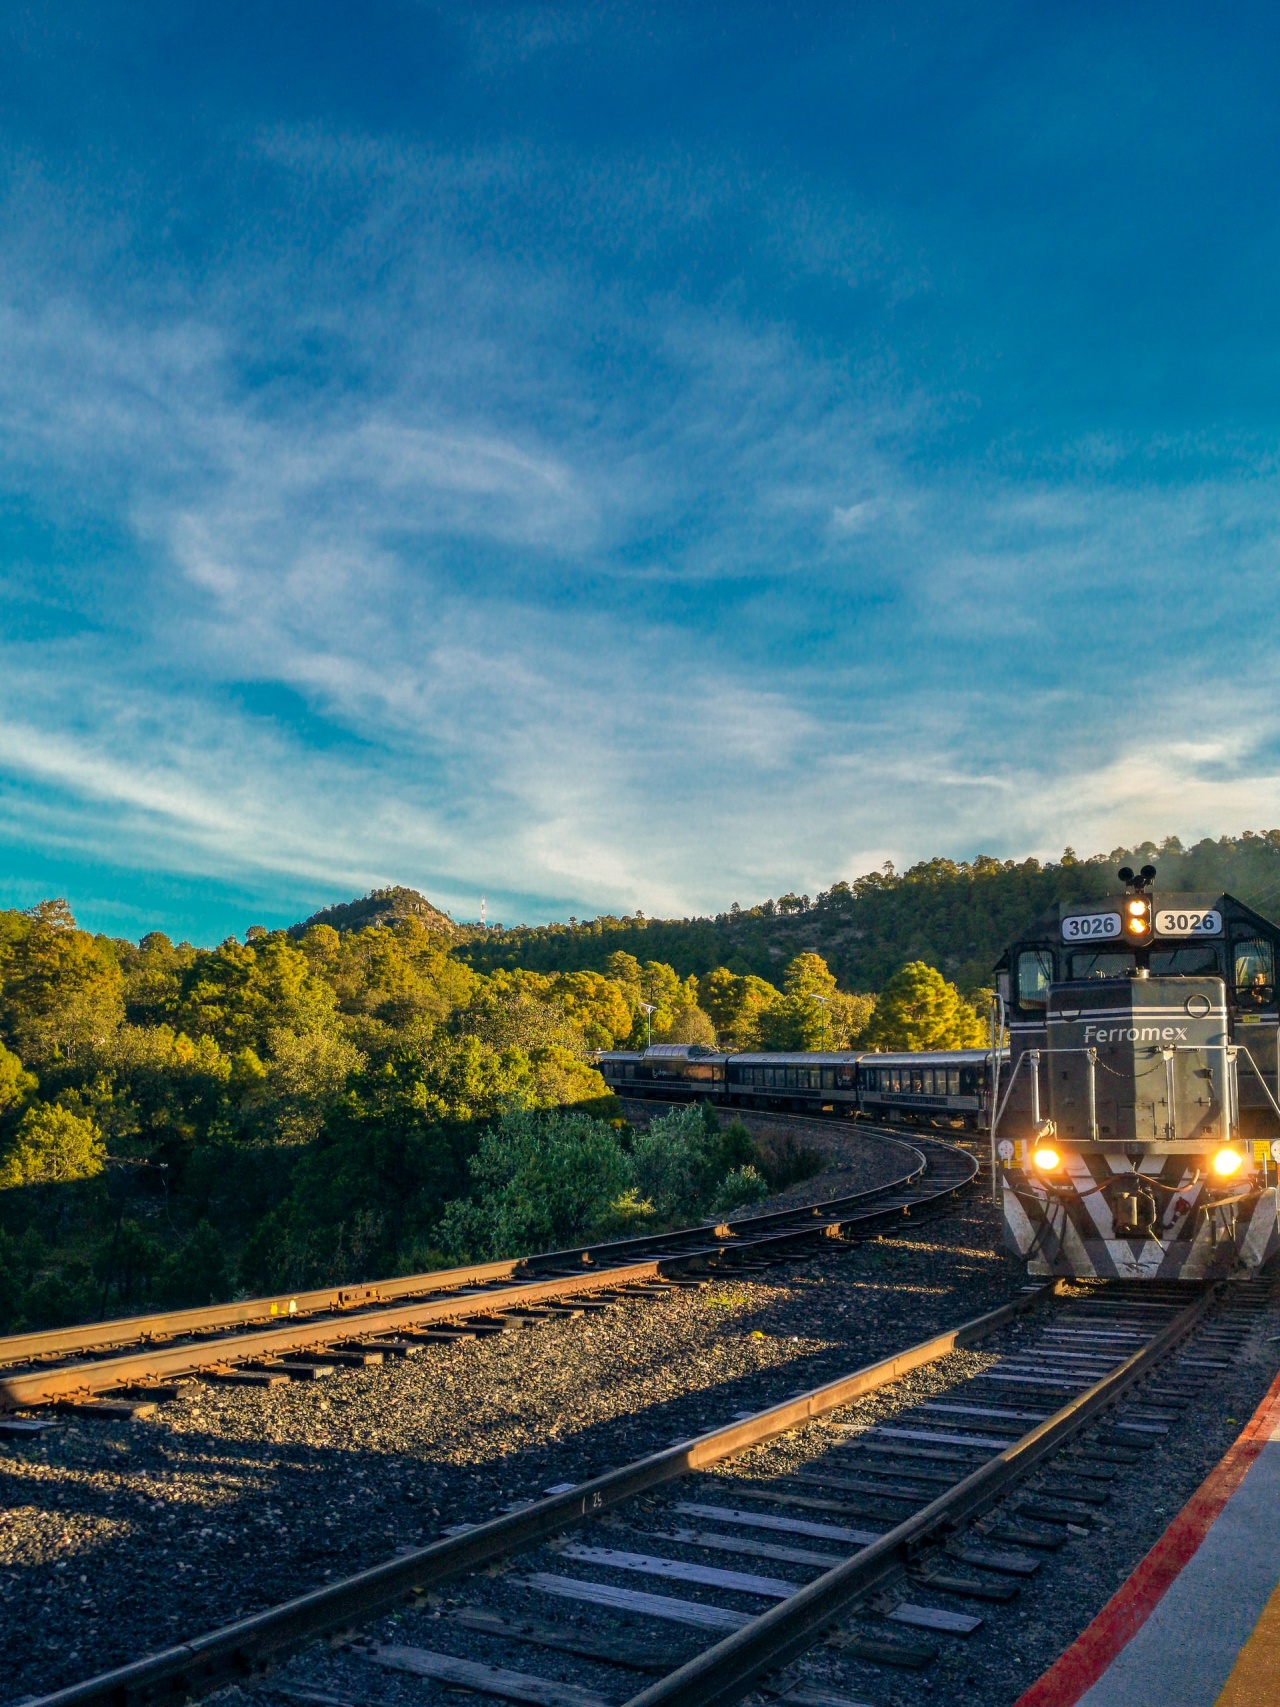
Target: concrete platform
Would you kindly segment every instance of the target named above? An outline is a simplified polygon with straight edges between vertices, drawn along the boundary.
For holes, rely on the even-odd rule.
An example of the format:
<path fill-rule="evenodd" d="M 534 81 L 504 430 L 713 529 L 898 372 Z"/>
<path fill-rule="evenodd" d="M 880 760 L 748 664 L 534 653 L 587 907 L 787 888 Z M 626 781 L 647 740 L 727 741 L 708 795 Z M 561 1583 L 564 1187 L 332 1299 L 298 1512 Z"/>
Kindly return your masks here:
<path fill-rule="evenodd" d="M 1239 1437 L 1133 1573 L 1071 1647 L 1018 1700 L 1019 1707 L 1280 1707 L 1280 1376 Z"/>

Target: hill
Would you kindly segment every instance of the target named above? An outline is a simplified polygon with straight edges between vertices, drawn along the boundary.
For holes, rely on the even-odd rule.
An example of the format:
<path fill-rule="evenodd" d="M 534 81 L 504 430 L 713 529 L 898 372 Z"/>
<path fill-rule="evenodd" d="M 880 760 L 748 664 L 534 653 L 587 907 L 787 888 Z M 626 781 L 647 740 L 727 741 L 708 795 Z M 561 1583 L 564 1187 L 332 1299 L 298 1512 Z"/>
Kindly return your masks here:
<path fill-rule="evenodd" d="M 367 896 L 326 908 L 290 928 L 289 935 L 298 938 L 311 926 L 327 925 L 342 933 L 373 927 L 392 925 L 412 918 L 434 932 L 456 938 L 463 934 L 447 914 L 434 906 L 418 891 L 401 886 L 372 890 Z"/>
<path fill-rule="evenodd" d="M 982 855 L 970 863 L 933 859 L 899 874 L 891 867 L 834 886 L 814 899 L 793 894 L 709 917 L 668 920 L 605 916 L 575 924 L 493 929 L 458 944 L 454 952 L 480 972 L 517 967 L 540 971 L 603 971 L 607 957 L 616 950 L 671 965 L 683 978 L 721 966 L 776 981 L 783 965 L 806 949 L 822 954 L 845 989 L 878 991 L 899 967 L 912 960 L 928 961 L 967 992 L 990 985 L 992 964 L 1020 929 L 1060 901 L 1094 899 L 1117 890 L 1116 866 L 1149 861 L 1158 866 L 1157 890 L 1230 891 L 1267 916 L 1280 916 L 1280 829 L 1201 842 L 1187 849 L 1175 838 L 1080 859 L 1068 848 L 1058 862 L 1002 861 Z"/>

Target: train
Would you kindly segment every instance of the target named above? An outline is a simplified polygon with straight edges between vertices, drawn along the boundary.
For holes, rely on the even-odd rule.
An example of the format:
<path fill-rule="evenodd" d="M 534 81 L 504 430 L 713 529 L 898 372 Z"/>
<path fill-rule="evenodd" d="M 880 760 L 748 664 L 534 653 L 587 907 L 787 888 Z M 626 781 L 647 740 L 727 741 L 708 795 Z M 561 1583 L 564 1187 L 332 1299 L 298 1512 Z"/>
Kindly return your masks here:
<path fill-rule="evenodd" d="M 834 1052 L 724 1053 L 702 1045 L 658 1044 L 639 1052 L 605 1051 L 594 1059 L 607 1084 L 621 1096 L 709 1102 L 713 1105 L 871 1118 L 892 1123 L 941 1125 L 975 1134 L 986 1130 L 998 1073 L 990 1049 L 909 1053 Z"/>
<path fill-rule="evenodd" d="M 990 1123 L 993 1171 L 999 1174 L 1006 1244 L 1038 1275 L 1187 1281 L 1255 1272 L 1280 1249 L 1276 1181 L 1280 1150 L 1276 977 L 1280 929 L 1230 894 L 1158 893 L 1155 866 L 1118 871 L 1122 892 L 1094 902 L 1065 904 L 1033 923 L 997 962 L 997 999 L 1010 1044 Z"/>
<path fill-rule="evenodd" d="M 997 961 L 991 1048 L 896 1054 L 865 1051 L 733 1053 L 698 1045 L 658 1044 L 641 1051 L 602 1051 L 596 1065 L 619 1095 L 826 1114 L 986 1135 L 1007 1248 L 1023 1258 L 1032 1276 L 1194 1281 L 1255 1272 L 1280 1251 L 1280 1062 L 1276 972 L 1280 929 L 1231 894 L 1158 893 L 1150 865 L 1116 873 L 1123 890 L 1101 900 L 1066 904 L 1033 922 Z"/>

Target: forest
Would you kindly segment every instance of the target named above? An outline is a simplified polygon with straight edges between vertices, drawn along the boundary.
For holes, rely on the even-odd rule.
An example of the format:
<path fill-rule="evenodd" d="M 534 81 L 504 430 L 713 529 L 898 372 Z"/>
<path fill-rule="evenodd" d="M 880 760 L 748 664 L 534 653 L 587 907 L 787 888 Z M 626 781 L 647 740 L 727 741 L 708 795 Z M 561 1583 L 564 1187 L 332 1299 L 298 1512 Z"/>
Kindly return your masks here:
<path fill-rule="evenodd" d="M 813 901 L 791 895 L 705 920 L 606 919 L 516 931 L 459 926 L 412 889 L 381 889 L 281 931 L 255 927 L 210 949 L 151 934 L 134 943 L 81 930 L 65 900 L 0 913 L 0 1332 L 403 1272 L 730 1213 L 799 1176 L 813 1163 L 800 1149 L 759 1144 L 739 1124 L 693 1108 L 632 1128 L 591 1063 L 596 1050 L 667 1040 L 782 1049 L 958 1047 L 983 1043 L 989 968 L 1009 937 L 1058 901 L 1107 893 L 1121 858 L 1158 863 L 1161 889 L 1230 890 L 1265 912 L 1280 910 L 1280 831 L 1181 848 L 1172 843 L 1059 862 L 940 861 L 839 884 Z"/>
<path fill-rule="evenodd" d="M 668 962 L 681 977 L 700 976 L 722 965 L 735 973 L 776 980 L 778 969 L 803 950 L 820 953 L 844 990 L 878 991 L 895 971 L 913 960 L 932 965 L 967 994 L 991 984 L 991 968 L 1011 938 L 1033 919 L 1065 902 L 1096 899 L 1115 890 L 1118 865 L 1154 863 L 1162 890 L 1201 893 L 1231 892 L 1269 917 L 1280 917 L 1280 830 L 1181 844 L 1176 837 L 1079 859 L 1069 847 L 1057 862 L 931 859 L 898 874 L 891 866 L 836 885 L 813 898 L 792 893 L 706 918 L 653 921 L 637 915 L 474 934 L 458 951 L 479 970 L 515 965 L 542 970 L 600 969 L 615 950 Z"/>

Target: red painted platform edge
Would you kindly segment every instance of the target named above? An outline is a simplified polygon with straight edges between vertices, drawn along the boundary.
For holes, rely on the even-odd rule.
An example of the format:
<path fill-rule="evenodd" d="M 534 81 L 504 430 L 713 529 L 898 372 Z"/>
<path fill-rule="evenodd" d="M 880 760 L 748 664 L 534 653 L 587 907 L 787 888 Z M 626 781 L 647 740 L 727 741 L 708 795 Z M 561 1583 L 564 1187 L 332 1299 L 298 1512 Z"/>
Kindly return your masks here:
<path fill-rule="evenodd" d="M 1279 1375 L 1240 1435 L 1117 1592 L 1058 1660 L 1020 1696 L 1014 1707 L 1073 1707 L 1104 1672 L 1142 1625 L 1194 1553 L 1280 1422 L 1280 1379 Z"/>

